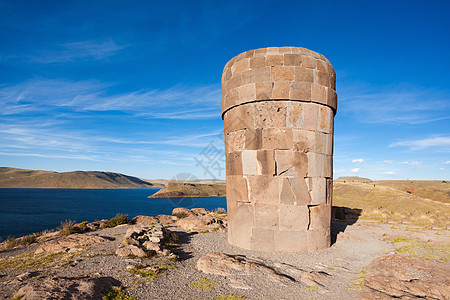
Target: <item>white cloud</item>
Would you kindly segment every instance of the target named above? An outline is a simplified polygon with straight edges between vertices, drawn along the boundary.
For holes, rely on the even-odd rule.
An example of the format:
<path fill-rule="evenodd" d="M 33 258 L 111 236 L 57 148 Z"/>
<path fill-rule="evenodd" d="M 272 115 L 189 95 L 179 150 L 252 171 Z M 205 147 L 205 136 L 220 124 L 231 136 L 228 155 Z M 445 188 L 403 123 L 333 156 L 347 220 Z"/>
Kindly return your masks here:
<path fill-rule="evenodd" d="M 353 163 L 362 163 L 364 160 L 361 158 L 357 159 L 353 159 L 352 162 Z"/>
<path fill-rule="evenodd" d="M 392 171 L 386 171 L 382 174 L 391 175 L 395 175 L 396 173 Z"/>
<path fill-rule="evenodd" d="M 390 164 L 392 164 L 393 161 L 391 160 L 383 160 L 383 163 Z"/>
<path fill-rule="evenodd" d="M 450 107 L 448 92 L 399 86 L 372 87 L 367 86 L 358 86 L 344 87 L 340 88 L 340 112 L 352 112 L 358 120 L 365 123 L 418 124 L 428 123 L 441 120 L 450 119 L 447 113 Z"/>
<path fill-rule="evenodd" d="M 442 162 L 442 164 L 450 164 L 450 160 L 448 161 Z"/>
<path fill-rule="evenodd" d="M 360 170 L 360 168 L 353 168 L 352 170 L 351 168 L 351 172 L 356 173 L 358 173 Z"/>
<path fill-rule="evenodd" d="M 36 79 L 23 82 L 13 86 L 0 87 L 0 115 L 13 115 L 28 112 L 47 112 L 52 109 L 61 108 L 77 112 L 90 111 L 120 111 L 146 118 L 171 119 L 182 119 L 186 120 L 220 118 L 221 89 L 219 85 L 213 85 L 194 87 L 176 86 L 163 90 L 141 90 L 118 94 L 110 94 L 108 90 L 113 84 L 100 82 L 92 80 L 76 81 L 41 79 Z"/>
<path fill-rule="evenodd" d="M 399 164 L 406 165 L 411 165 L 409 166 L 417 165 L 421 164 L 421 162 L 415 161 L 410 161 L 412 162 L 406 161 L 402 162 Z"/>
<path fill-rule="evenodd" d="M 407 140 L 395 142 L 389 145 L 389 147 L 407 147 L 411 150 L 419 150 L 426 149 L 434 147 L 445 147 L 450 150 L 450 137 L 433 137 L 431 138 L 420 139 L 414 140 Z"/>
<path fill-rule="evenodd" d="M 128 46 L 126 45 L 119 45 L 109 38 L 108 40 L 91 40 L 67 43 L 56 45 L 44 51 L 42 51 L 37 55 L 33 55 L 29 57 L 29 61 L 40 63 L 59 63 L 83 60 L 100 60 L 114 55 L 119 51 Z"/>
<path fill-rule="evenodd" d="M 444 170 L 445 169 L 441 167 L 440 170 Z"/>

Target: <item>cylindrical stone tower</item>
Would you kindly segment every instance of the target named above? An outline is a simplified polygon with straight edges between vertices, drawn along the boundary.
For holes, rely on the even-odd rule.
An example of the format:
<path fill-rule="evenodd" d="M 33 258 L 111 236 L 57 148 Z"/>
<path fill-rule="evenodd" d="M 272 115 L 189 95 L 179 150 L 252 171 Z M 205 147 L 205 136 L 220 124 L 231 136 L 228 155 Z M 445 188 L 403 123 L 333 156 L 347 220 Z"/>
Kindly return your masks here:
<path fill-rule="evenodd" d="M 229 220 L 228 239 L 231 244 L 250 250 L 273 251 L 311 251 L 330 247 L 330 230 L 332 183 L 333 124 L 337 103 L 337 96 L 335 90 L 335 73 L 329 61 L 322 55 L 304 48 L 292 47 L 271 47 L 244 52 L 230 60 L 224 68 L 222 79 L 222 116 L 224 123 L 226 162 L 226 183 L 227 205 Z"/>

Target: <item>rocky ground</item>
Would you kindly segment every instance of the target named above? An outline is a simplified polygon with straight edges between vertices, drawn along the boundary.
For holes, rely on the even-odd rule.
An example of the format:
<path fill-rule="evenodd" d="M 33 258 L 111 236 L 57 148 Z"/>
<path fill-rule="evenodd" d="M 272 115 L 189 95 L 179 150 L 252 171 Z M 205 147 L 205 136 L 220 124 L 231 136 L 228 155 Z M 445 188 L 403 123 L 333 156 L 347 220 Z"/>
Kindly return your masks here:
<path fill-rule="evenodd" d="M 107 299 L 181 299 L 393 299 L 450 299 L 449 230 L 431 230 L 405 225 L 379 223 L 363 220 L 334 221 L 332 225 L 333 245 L 329 249 L 313 253 L 271 253 L 247 251 L 228 244 L 226 233 L 226 216 L 201 209 L 193 210 L 179 209 L 173 213 L 178 216 L 135 217 L 134 223 L 65 236 L 50 234 L 48 238 L 29 246 L 0 251 L 0 299 L 11 299 L 15 294 L 17 299 L 63 299 L 100 299 L 108 293 Z"/>

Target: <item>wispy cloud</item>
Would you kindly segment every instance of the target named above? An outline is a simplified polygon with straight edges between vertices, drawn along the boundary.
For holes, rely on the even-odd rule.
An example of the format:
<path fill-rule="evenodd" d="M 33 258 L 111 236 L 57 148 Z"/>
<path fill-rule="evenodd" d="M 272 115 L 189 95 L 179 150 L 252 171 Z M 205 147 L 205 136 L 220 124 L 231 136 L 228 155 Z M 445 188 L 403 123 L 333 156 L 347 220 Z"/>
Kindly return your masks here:
<path fill-rule="evenodd" d="M 352 163 L 362 163 L 364 160 L 361 158 L 357 159 L 352 159 Z"/>
<path fill-rule="evenodd" d="M 406 161 L 402 162 L 399 164 L 412 166 L 421 164 L 421 162 L 415 161 L 410 161 L 412 162 Z"/>
<path fill-rule="evenodd" d="M 351 168 L 351 172 L 356 173 L 358 173 L 360 170 L 360 168 L 353 168 L 352 170 Z"/>
<path fill-rule="evenodd" d="M 399 141 L 393 143 L 388 146 L 391 147 L 406 147 L 410 149 L 411 150 L 421 150 L 431 148 L 443 148 L 448 150 L 446 151 L 450 151 L 450 137 L 440 136 L 436 137 L 432 137 L 423 139 L 414 139 Z"/>
<path fill-rule="evenodd" d="M 391 160 L 383 160 L 383 163 L 390 164 L 392 164 L 393 161 Z"/>
<path fill-rule="evenodd" d="M 442 164 L 450 164 L 450 161 L 444 161 L 446 162 L 442 162 Z"/>
<path fill-rule="evenodd" d="M 114 55 L 119 51 L 128 46 L 126 45 L 119 45 L 111 39 L 106 40 L 91 40 L 58 44 L 50 48 L 37 54 L 29 55 L 28 61 L 46 64 L 49 63 L 63 63 L 82 60 L 100 60 Z"/>
<path fill-rule="evenodd" d="M 220 115 L 221 86 L 213 85 L 196 87 L 176 86 L 163 90 L 142 90 L 116 94 L 111 94 L 108 89 L 114 85 L 93 80 L 79 81 L 72 81 L 53 79 L 36 79 L 9 86 L 0 87 L 0 115 L 13 115 L 27 112 L 46 111 L 53 108 L 63 108 L 68 110 L 97 112 L 106 111 L 119 111 L 131 113 L 135 115 L 149 118 L 170 119 L 188 119 L 186 120 L 216 118 Z"/>
<path fill-rule="evenodd" d="M 392 171 L 386 171 L 384 172 L 383 173 L 383 174 L 390 175 L 395 175 L 396 173 Z"/>
<path fill-rule="evenodd" d="M 369 123 L 408 124 L 421 124 L 450 119 L 448 112 L 450 108 L 449 93 L 445 91 L 439 91 L 428 89 L 422 89 L 397 86 L 391 87 L 380 87 L 376 88 L 368 86 L 362 87 L 353 86 L 341 88 L 339 92 L 339 107 L 341 111 L 353 113 L 362 122 Z"/>

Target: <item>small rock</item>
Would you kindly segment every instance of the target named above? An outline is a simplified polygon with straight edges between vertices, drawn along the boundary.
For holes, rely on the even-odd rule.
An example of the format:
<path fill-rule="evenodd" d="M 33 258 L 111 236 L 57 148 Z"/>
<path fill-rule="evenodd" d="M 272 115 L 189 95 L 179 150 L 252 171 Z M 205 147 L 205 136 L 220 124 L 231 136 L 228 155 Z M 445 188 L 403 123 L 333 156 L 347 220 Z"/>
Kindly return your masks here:
<path fill-rule="evenodd" d="M 129 245 L 124 247 L 116 249 L 116 255 L 124 257 L 134 256 L 142 258 L 147 256 L 147 254 L 145 251 L 134 245 Z"/>
<path fill-rule="evenodd" d="M 246 284 L 242 279 L 230 278 L 230 282 L 229 284 L 232 288 L 241 289 L 246 289 L 244 290 L 252 289 L 252 287 Z"/>

